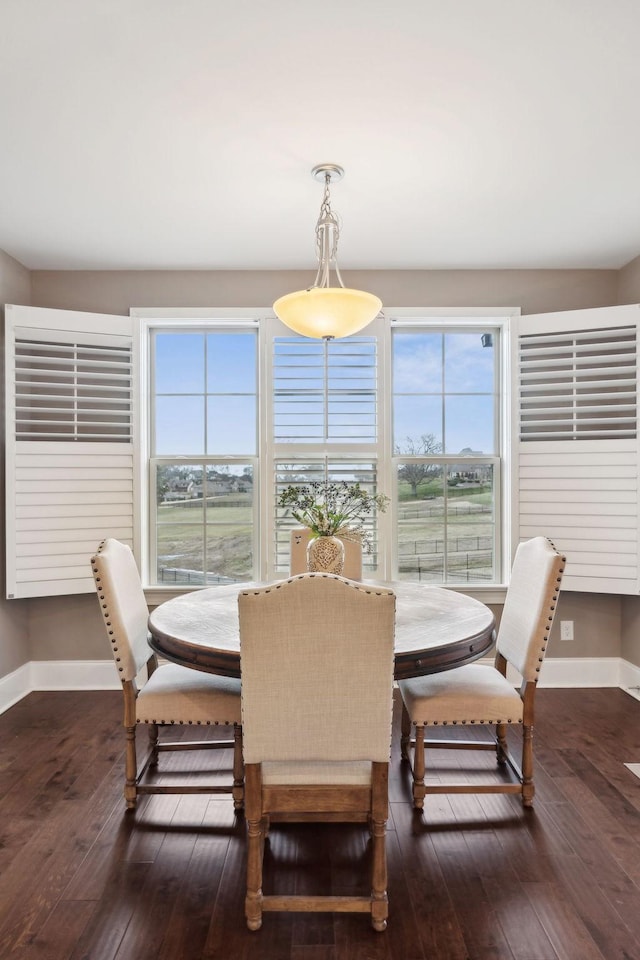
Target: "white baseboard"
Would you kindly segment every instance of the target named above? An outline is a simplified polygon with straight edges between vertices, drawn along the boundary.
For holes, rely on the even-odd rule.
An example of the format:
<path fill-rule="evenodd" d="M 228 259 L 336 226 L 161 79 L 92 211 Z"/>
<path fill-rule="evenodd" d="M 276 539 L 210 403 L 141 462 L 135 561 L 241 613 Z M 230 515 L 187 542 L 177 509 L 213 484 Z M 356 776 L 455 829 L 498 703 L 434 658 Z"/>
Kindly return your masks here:
<path fill-rule="evenodd" d="M 120 690 L 121 686 L 114 672 L 113 660 L 106 661 L 30 661 L 6 676 L 0 678 L 0 714 L 5 711 L 31 692 L 47 690 Z"/>
<path fill-rule="evenodd" d="M 640 667 L 633 664 L 625 660 L 621 660 L 620 681 L 620 686 L 623 690 L 640 701 Z"/>
<path fill-rule="evenodd" d="M 30 664 L 26 663 L 11 673 L 0 678 L 0 713 L 4 712 L 20 700 L 31 691 L 30 678 Z"/>
<path fill-rule="evenodd" d="M 114 663 L 112 659 L 103 661 L 31 661 L 30 668 L 31 690 L 36 691 L 48 690 L 52 691 L 73 690 L 104 690 L 109 689 L 120 690 L 121 686 L 114 668 Z"/>
<path fill-rule="evenodd" d="M 547 657 L 542 666 L 539 684 L 540 688 L 616 687 L 620 686 L 621 664 L 626 662 L 617 657 L 603 658 L 553 658 Z"/>
<path fill-rule="evenodd" d="M 120 690 L 121 686 L 114 672 L 113 660 L 103 661 L 32 661 L 0 679 L 0 713 L 4 712 L 32 691 L 97 690 Z M 620 658 L 548 658 L 544 661 L 539 686 L 545 688 L 619 687 L 640 701 L 640 667 Z M 513 682 L 518 683 L 518 675 L 513 673 Z M 491 658 L 480 662 L 492 663 Z"/>

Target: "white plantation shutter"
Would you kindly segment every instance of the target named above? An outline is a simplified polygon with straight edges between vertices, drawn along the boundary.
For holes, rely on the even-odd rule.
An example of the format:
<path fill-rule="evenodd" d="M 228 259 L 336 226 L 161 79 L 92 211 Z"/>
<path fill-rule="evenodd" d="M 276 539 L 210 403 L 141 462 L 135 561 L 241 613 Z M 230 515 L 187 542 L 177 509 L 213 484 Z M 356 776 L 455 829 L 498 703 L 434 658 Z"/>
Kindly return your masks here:
<path fill-rule="evenodd" d="M 6 459 L 7 597 L 28 597 L 91 592 L 95 589 L 87 561 L 102 538 L 112 536 L 134 545 L 134 405 L 137 379 L 134 374 L 132 321 L 129 317 L 100 315 L 8 305 L 6 311 Z"/>
<path fill-rule="evenodd" d="M 358 444 L 375 442 L 377 430 L 376 386 L 377 366 L 376 341 L 374 337 L 353 337 L 329 342 L 298 337 L 275 337 L 273 353 L 273 421 L 274 443 L 323 443 Z"/>
<path fill-rule="evenodd" d="M 562 588 L 567 590 L 625 594 L 639 593 L 639 466 L 637 385 L 639 305 L 520 317 L 515 322 L 513 366 L 515 373 L 514 405 L 515 505 L 517 512 L 519 540 L 538 535 L 547 535 L 568 558 Z"/>
<path fill-rule="evenodd" d="M 275 335 L 272 344 L 273 441 L 270 464 L 273 481 L 273 500 L 269 526 L 274 532 L 270 540 L 276 545 L 270 560 L 275 576 L 288 571 L 290 556 L 290 530 L 300 524 L 290 516 L 290 511 L 276 506 L 280 492 L 290 484 L 304 484 L 315 481 L 358 482 L 371 493 L 377 493 L 380 456 L 380 443 L 378 417 L 378 338 L 374 336 L 356 336 L 330 341 Z M 371 576 L 379 564 L 376 518 L 372 515 L 365 521 L 373 549 L 362 556 L 365 575 Z"/>
<path fill-rule="evenodd" d="M 277 507 L 277 501 L 282 491 L 290 484 L 300 485 L 327 480 L 339 483 L 344 480 L 350 483 L 358 482 L 365 489 L 374 494 L 379 493 L 377 482 L 377 468 L 375 462 L 347 461 L 328 460 L 314 463 L 290 461 L 276 461 L 275 466 L 275 489 L 274 518 L 276 557 L 276 570 L 283 571 L 288 569 L 290 557 L 290 530 L 301 525 L 291 515 L 289 510 Z M 371 550 L 363 552 L 363 567 L 365 574 L 375 570 L 378 564 L 378 541 L 375 515 L 371 514 L 364 519 L 363 525 L 368 534 Z"/>

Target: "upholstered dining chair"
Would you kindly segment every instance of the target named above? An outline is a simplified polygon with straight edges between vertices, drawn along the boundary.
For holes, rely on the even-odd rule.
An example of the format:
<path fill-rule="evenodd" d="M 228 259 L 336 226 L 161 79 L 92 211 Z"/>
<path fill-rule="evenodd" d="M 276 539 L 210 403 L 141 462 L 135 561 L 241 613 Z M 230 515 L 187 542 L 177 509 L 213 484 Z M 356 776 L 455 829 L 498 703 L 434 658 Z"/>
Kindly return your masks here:
<path fill-rule="evenodd" d="M 307 546 L 312 535 L 311 530 L 305 527 L 299 527 L 292 530 L 290 536 L 290 576 L 307 572 Z M 362 544 L 356 541 L 341 539 L 345 549 L 343 576 L 346 578 L 358 581 L 362 581 Z"/>
<path fill-rule="evenodd" d="M 520 544 L 517 549 L 498 633 L 494 665 L 470 664 L 430 676 L 412 678 L 398 682 L 403 702 L 401 749 L 403 758 L 409 760 L 413 776 L 413 801 L 416 808 L 423 808 L 425 794 L 446 793 L 520 793 L 524 807 L 532 806 L 534 794 L 533 757 L 534 697 L 554 618 L 566 558 L 546 538 L 539 536 Z M 425 748 L 494 749 L 499 766 L 508 766 L 516 778 L 488 783 L 425 784 Z M 449 725 L 495 725 L 495 736 L 488 740 L 425 740 L 425 728 Z M 522 758 L 519 766 L 508 750 L 506 732 L 510 723 L 522 726 Z M 512 665 L 522 678 L 518 689 L 506 678 L 508 664 Z M 411 739 L 412 724 L 415 729 L 415 740 Z"/>
<path fill-rule="evenodd" d="M 159 663 L 148 645 L 148 610 L 136 563 L 129 546 L 109 537 L 100 544 L 91 564 L 104 623 L 124 695 L 124 725 L 126 733 L 125 785 L 124 792 L 127 808 L 134 809 L 140 794 L 163 793 L 231 793 L 235 809 L 243 807 L 243 777 L 240 681 L 197 671 L 171 663 Z M 143 781 L 149 767 L 157 765 L 159 752 L 169 751 L 219 748 L 233 748 L 233 783 L 157 784 Z M 234 740 L 167 741 L 159 739 L 159 728 L 177 725 L 233 725 Z M 149 736 L 149 749 L 139 771 L 136 750 L 136 730 L 138 725 L 146 725 Z M 146 664 L 148 679 L 139 687 L 137 678 Z"/>
<path fill-rule="evenodd" d="M 388 916 L 385 834 L 388 811 L 388 770 L 390 750 L 394 657 L 395 596 L 389 589 L 368 587 L 331 574 L 304 574 L 272 586 L 241 591 L 239 598 L 240 643 L 245 774 L 245 813 L 248 835 L 245 913 L 249 930 L 260 929 L 263 911 L 329 911 L 369 913 L 374 930 L 384 930 Z M 366 894 L 317 895 L 263 894 L 263 845 L 271 823 L 321 821 L 368 823 L 371 836 L 371 890 Z"/>

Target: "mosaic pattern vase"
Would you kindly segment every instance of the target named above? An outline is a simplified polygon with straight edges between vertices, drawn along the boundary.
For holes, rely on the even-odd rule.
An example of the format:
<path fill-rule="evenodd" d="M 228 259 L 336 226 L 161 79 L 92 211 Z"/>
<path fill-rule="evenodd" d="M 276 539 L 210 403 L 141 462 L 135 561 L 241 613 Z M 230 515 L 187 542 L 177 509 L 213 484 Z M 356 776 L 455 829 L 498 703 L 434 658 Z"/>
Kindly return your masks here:
<path fill-rule="evenodd" d="M 310 539 L 307 548 L 307 564 L 309 572 L 322 572 L 343 575 L 345 552 L 343 543 L 339 538 L 332 536 L 323 536 Z"/>

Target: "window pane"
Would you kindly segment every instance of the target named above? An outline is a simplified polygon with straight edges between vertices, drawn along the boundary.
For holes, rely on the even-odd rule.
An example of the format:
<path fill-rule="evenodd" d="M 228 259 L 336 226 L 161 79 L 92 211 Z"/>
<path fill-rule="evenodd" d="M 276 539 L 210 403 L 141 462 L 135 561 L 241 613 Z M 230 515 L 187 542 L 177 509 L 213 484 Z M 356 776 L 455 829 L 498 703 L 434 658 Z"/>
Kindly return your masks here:
<path fill-rule="evenodd" d="M 282 491 L 289 485 L 303 486 L 310 483 L 323 481 L 336 482 L 359 483 L 363 489 L 372 494 L 383 492 L 377 489 L 376 464 L 371 462 L 347 461 L 329 461 L 320 459 L 302 464 L 287 462 L 279 462 L 275 464 L 275 522 L 276 534 L 275 555 L 276 569 L 288 572 L 290 556 L 290 530 L 301 525 L 291 515 L 291 509 L 278 506 L 278 499 Z M 363 551 L 363 571 L 365 576 L 371 576 L 378 565 L 377 517 L 374 512 L 363 521 L 371 546 L 370 551 Z"/>
<path fill-rule="evenodd" d="M 495 561 L 494 554 L 495 532 L 493 466 L 487 463 L 463 463 L 455 464 L 403 464 L 398 467 L 397 537 L 399 578 L 432 582 L 468 583 L 494 580 Z M 431 471 L 420 476 L 419 468 Z"/>
<path fill-rule="evenodd" d="M 397 536 L 398 540 L 398 575 L 400 579 L 419 580 L 436 583 L 445 582 L 445 539 L 443 477 L 442 464 L 407 464 L 398 468 Z"/>
<path fill-rule="evenodd" d="M 205 339 L 202 334 L 192 333 L 177 334 L 157 332 L 155 336 L 155 385 L 156 393 L 203 393 L 205 385 L 204 348 Z"/>
<path fill-rule="evenodd" d="M 256 449 L 257 371 L 256 360 L 257 334 L 250 332 L 198 334 L 157 333 L 155 339 L 156 372 L 155 421 L 156 425 L 155 452 L 156 456 L 191 455 L 254 454 Z M 208 417 L 205 437 L 205 408 Z"/>
<path fill-rule="evenodd" d="M 207 454 L 211 456 L 229 454 L 254 454 L 256 450 L 256 400 L 255 396 L 243 397 L 226 395 L 221 397 L 209 397 L 207 404 Z"/>
<path fill-rule="evenodd" d="M 209 393 L 255 393 L 256 375 L 256 347 L 257 343 L 255 332 L 246 333 L 212 334 L 207 337 L 207 388 Z"/>
<path fill-rule="evenodd" d="M 442 449 L 443 400 L 441 396 L 394 396 L 393 425 L 394 451 L 399 452 L 419 453 L 420 438 L 426 435 L 430 436 L 433 447 L 429 452 L 441 453 Z"/>
<path fill-rule="evenodd" d="M 446 496 L 447 500 L 446 520 L 447 526 L 447 563 L 449 580 L 466 583 L 492 580 L 494 569 L 494 509 L 492 465 L 472 465 L 462 462 L 448 467 Z"/>
<path fill-rule="evenodd" d="M 495 449 L 494 432 L 494 400 L 492 396 L 446 396 L 445 401 L 445 453 L 450 455 L 467 454 L 493 454 Z"/>
<path fill-rule="evenodd" d="M 157 573 L 157 583 L 204 584 L 203 545 L 203 526 L 204 514 L 202 498 L 203 468 L 196 464 L 186 465 L 168 465 L 158 467 L 156 475 L 157 517 L 156 537 Z"/>
<path fill-rule="evenodd" d="M 309 443 L 332 442 L 357 444 L 374 442 L 377 434 L 377 363 L 376 344 L 373 338 L 350 337 L 345 340 L 320 342 L 304 338 L 277 337 L 274 342 L 273 357 L 274 392 L 273 399 L 274 420 L 273 424 L 274 442 L 279 443 Z"/>
<path fill-rule="evenodd" d="M 439 333 L 406 333 L 402 331 L 395 331 L 393 335 L 393 380 L 395 393 L 441 393 L 443 388 L 442 374 L 443 366 L 442 352 L 443 348 L 443 336 Z"/>
<path fill-rule="evenodd" d="M 204 406 L 202 397 L 164 396 L 156 398 L 155 419 L 155 452 L 158 456 L 204 454 Z"/>
<path fill-rule="evenodd" d="M 158 583 L 209 584 L 251 579 L 253 575 L 253 471 L 250 465 L 172 465 L 157 467 L 157 514 L 156 543 Z"/>
<path fill-rule="evenodd" d="M 474 333 L 458 333 L 446 334 L 444 338 L 444 383 L 446 393 L 468 393 L 473 392 L 492 393 L 494 389 L 494 348 L 495 338 L 489 333 L 491 346 L 483 346 L 483 340 L 487 335 L 480 332 Z"/>
<path fill-rule="evenodd" d="M 207 525 L 207 557 L 208 583 L 242 581 L 251 580 L 253 567 L 253 541 L 251 504 L 238 511 L 237 522 L 227 524 L 219 522 Z"/>

